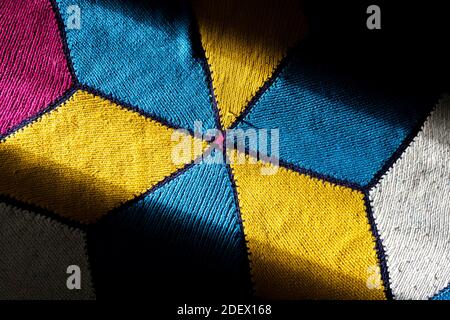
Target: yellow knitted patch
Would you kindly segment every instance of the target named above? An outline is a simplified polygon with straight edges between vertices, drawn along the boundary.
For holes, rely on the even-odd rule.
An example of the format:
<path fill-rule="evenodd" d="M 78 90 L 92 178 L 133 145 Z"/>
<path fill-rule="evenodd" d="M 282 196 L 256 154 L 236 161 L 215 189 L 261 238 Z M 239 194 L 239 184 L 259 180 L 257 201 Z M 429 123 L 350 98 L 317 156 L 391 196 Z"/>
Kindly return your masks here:
<path fill-rule="evenodd" d="M 174 130 L 132 111 L 127 110 L 109 101 L 82 91 L 78 91 L 61 106 L 13 135 L 0 144 L 0 193 L 53 211 L 62 216 L 85 223 L 93 222 L 109 210 L 142 193 L 181 167 L 182 163 L 174 164 L 171 158 L 173 144 L 179 142 L 171 142 L 171 136 Z"/>
<path fill-rule="evenodd" d="M 267 298 L 286 299 L 385 299 L 374 241 L 366 215 L 363 194 L 348 188 L 335 185 L 280 167 L 274 175 L 261 175 L 261 168 L 267 164 L 247 164 L 232 164 L 246 237 L 250 253 L 252 273 L 257 295 Z"/>
<path fill-rule="evenodd" d="M 222 125 L 226 130 L 246 106 L 248 102 L 271 75 L 288 49 L 304 36 L 306 28 L 305 19 L 302 13 L 300 1 L 290 0 L 271 1 L 241 0 L 224 1 L 194 0 L 194 9 L 198 19 L 202 43 L 212 72 L 213 84 L 218 103 Z"/>

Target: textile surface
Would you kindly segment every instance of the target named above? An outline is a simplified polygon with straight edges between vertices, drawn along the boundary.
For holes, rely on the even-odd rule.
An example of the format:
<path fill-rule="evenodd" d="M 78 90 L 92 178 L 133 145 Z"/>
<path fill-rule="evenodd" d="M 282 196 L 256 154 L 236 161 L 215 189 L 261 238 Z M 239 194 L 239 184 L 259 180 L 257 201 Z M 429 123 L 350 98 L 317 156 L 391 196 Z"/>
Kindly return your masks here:
<path fill-rule="evenodd" d="M 434 65 L 421 66 L 410 47 L 411 56 L 387 57 L 384 65 L 370 60 L 365 71 L 356 60 L 361 46 L 317 27 L 312 10 L 301 1 L 225 1 L 5 0 L 0 2 L 0 299 L 62 299 L 143 298 L 141 292 L 150 290 L 160 297 L 302 299 L 449 299 L 450 262 L 450 99 L 438 77 L 424 76 Z M 68 288 L 71 265 L 80 267 L 80 288 Z M 392 55 L 405 44 L 394 35 Z M 375 46 L 372 57 L 388 52 Z M 241 145 L 231 139 L 244 135 Z"/>

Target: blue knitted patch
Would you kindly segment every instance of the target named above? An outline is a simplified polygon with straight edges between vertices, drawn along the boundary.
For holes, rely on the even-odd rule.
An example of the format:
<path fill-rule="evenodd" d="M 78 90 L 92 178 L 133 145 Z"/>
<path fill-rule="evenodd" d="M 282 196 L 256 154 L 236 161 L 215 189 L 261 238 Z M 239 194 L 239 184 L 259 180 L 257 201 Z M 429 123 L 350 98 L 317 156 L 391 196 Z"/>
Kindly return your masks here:
<path fill-rule="evenodd" d="M 190 37 L 190 23 L 185 10 L 173 1 L 128 1 L 110 0 L 100 1 L 78 0 L 57 0 L 58 4 L 66 25 L 68 44 L 76 75 L 81 84 L 88 85 L 114 98 L 137 107 L 178 127 L 193 129 L 194 121 L 202 121 L 205 129 L 214 127 L 214 115 L 210 100 L 207 81 L 199 60 L 195 55 Z M 79 5 L 81 16 L 80 29 L 71 29 L 67 27 L 72 16 L 67 10 L 72 5 Z"/>
<path fill-rule="evenodd" d="M 433 297 L 432 296 L 432 300 L 450 300 L 450 286 L 446 288 Z"/>
<path fill-rule="evenodd" d="M 243 235 L 241 231 L 238 214 L 228 173 L 225 164 L 197 164 L 131 206 L 108 216 L 96 226 L 90 245 L 95 251 L 96 260 L 93 267 L 98 270 L 97 281 L 102 283 L 99 287 L 111 292 L 102 293 L 108 295 L 114 292 L 139 287 L 143 288 L 151 287 L 165 295 L 189 294 L 189 292 L 203 292 L 206 297 L 212 292 L 216 295 L 226 294 L 241 295 L 246 293 L 245 286 L 250 288 L 246 252 Z M 108 283 L 111 277 L 118 280 L 124 282 Z M 134 278 L 143 274 L 147 277 L 138 279 Z"/>
<path fill-rule="evenodd" d="M 422 99 L 408 98 L 395 94 L 395 88 L 391 88 L 394 93 L 385 92 L 379 87 L 364 87 L 351 79 L 346 78 L 336 71 L 327 70 L 326 66 L 317 63 L 297 53 L 268 90 L 264 93 L 237 127 L 247 129 L 252 127 L 268 129 L 279 128 L 280 142 L 279 152 L 281 160 L 324 175 L 365 186 L 397 149 L 423 116 L 425 107 L 433 105 L 433 100 L 424 107 Z"/>

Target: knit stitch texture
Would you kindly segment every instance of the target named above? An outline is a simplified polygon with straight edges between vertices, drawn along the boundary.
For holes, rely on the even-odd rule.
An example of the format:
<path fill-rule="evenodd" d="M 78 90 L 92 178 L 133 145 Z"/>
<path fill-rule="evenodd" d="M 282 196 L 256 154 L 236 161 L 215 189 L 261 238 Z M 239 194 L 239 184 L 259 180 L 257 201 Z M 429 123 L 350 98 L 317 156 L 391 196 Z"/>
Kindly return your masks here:
<path fill-rule="evenodd" d="M 281 168 L 273 175 L 262 176 L 259 171 L 264 164 L 232 165 L 237 187 L 246 236 L 251 254 L 251 265 L 257 294 L 268 298 L 289 299 L 384 299 L 374 242 L 368 223 L 362 194 L 348 188 L 340 187 Z M 368 286 L 367 281 L 373 277 L 374 287 Z"/>
<path fill-rule="evenodd" d="M 314 59 L 305 48 L 294 55 L 292 60 L 266 92 L 261 97 L 237 127 L 243 129 L 255 128 L 278 129 L 283 144 L 280 148 L 280 159 L 307 169 L 338 179 L 358 184 L 362 186 L 367 185 L 422 117 L 426 105 L 433 103 L 432 99 L 425 101 L 419 97 L 413 97 L 365 89 L 350 79 L 335 76 L 333 71 Z"/>
<path fill-rule="evenodd" d="M 0 143 L 0 169 L 2 176 L 0 183 L 0 192 L 26 202 L 39 205 L 66 217 L 85 223 L 93 222 L 116 206 L 144 192 L 153 185 L 183 166 L 183 164 L 174 164 L 171 155 L 172 147 L 177 143 L 171 141 L 172 129 L 84 91 L 78 91 L 57 109 L 46 114 L 30 126 L 24 128 Z"/>
<path fill-rule="evenodd" d="M 1 1 L 0 6 L 1 17 L 0 28 L 0 125 L 0 136 L 47 108 L 49 104 L 56 100 L 71 86 L 72 82 L 63 50 L 62 40 L 60 38 L 56 19 L 49 2 L 45 0 L 38 0 L 34 1 Z"/>
<path fill-rule="evenodd" d="M 251 99 L 271 76 L 289 48 L 293 47 L 305 35 L 306 25 L 300 1 L 285 0 L 277 1 L 259 1 L 251 0 L 243 1 L 235 0 L 223 2 L 219 1 L 197 0 L 193 2 L 198 19 L 201 34 L 201 38 L 211 70 L 213 81 L 214 91 L 219 109 L 222 127 L 227 128 L 232 124 L 245 108 Z"/>
<path fill-rule="evenodd" d="M 437 292 L 444 288 L 450 281 L 450 203 L 448 199 L 450 192 L 450 98 L 442 99 L 412 144 L 370 193 L 374 216 L 377 221 L 381 238 L 386 248 L 387 260 L 391 276 L 391 285 L 393 293 L 398 299 L 429 299 Z"/>

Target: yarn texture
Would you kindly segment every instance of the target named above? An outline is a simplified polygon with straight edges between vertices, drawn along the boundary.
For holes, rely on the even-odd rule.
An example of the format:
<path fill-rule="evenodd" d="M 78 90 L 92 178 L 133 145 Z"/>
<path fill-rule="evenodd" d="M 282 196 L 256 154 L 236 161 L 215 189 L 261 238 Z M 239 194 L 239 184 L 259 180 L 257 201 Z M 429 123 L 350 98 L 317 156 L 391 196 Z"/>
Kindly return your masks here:
<path fill-rule="evenodd" d="M 0 244 L 0 299 L 95 299 L 94 291 L 91 283 L 89 266 L 85 248 L 85 236 L 83 232 L 69 227 L 61 223 L 53 221 L 36 213 L 0 202 L 0 232 L 2 240 Z M 67 275 L 66 271 L 69 265 L 77 265 L 82 272 L 81 283 L 82 290 L 67 290 L 66 285 Z"/>
<path fill-rule="evenodd" d="M 232 165 L 237 188 L 246 237 L 251 255 L 251 268 L 257 294 L 268 298 L 289 299 L 385 299 L 378 266 L 374 241 L 365 212 L 365 208 L 362 194 L 348 188 L 340 187 L 281 168 L 275 175 L 261 176 L 260 171 L 262 164 L 255 165 L 251 164 L 243 165 Z M 375 288 L 366 286 L 369 276 L 375 276 Z"/>
<path fill-rule="evenodd" d="M 46 114 L 30 126 L 24 128 L 0 143 L 0 152 L 2 159 L 0 166 L 2 177 L 0 181 L 0 192 L 26 202 L 39 205 L 65 217 L 86 223 L 93 222 L 116 206 L 144 192 L 153 185 L 183 166 L 174 164 L 171 157 L 172 144 L 171 135 L 173 131 L 161 124 L 84 91 L 78 91 L 56 110 Z"/>
<path fill-rule="evenodd" d="M 398 299 L 426 299 L 430 298 L 449 283 L 450 271 L 448 267 L 450 263 L 450 203 L 448 199 L 450 192 L 449 178 L 450 174 L 450 100 L 447 95 L 437 106 L 412 144 L 370 193 L 374 216 L 378 223 L 381 238 L 386 248 L 388 266 L 391 274 L 391 285 L 393 293 Z"/>
<path fill-rule="evenodd" d="M 36 115 L 48 107 L 51 103 L 55 101 L 72 85 L 72 81 L 63 50 L 62 40 L 59 35 L 58 26 L 49 1 L 45 0 L 35 1 L 2 1 L 0 8 L 2 20 L 0 31 L 0 41 L 1 45 L 0 56 L 0 136 L 7 133 L 22 122 Z"/>

